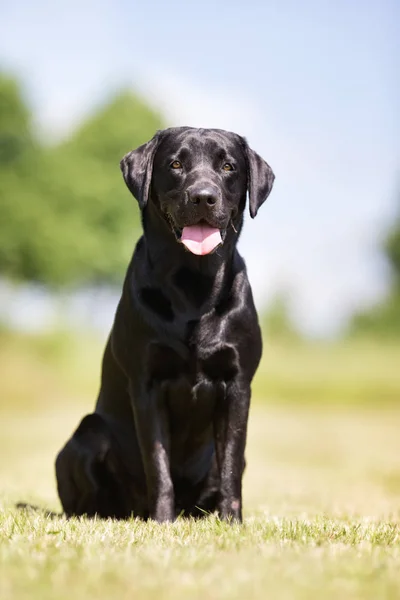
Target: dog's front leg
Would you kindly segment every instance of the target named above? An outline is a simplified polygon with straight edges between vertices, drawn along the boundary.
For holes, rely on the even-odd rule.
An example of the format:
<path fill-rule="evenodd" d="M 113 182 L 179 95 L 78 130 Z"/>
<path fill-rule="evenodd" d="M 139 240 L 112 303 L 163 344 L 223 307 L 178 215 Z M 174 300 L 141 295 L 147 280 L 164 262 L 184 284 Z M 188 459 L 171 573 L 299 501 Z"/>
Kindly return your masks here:
<path fill-rule="evenodd" d="M 245 463 L 244 455 L 246 442 L 247 424 L 250 400 L 250 386 L 236 378 L 226 385 L 225 395 L 218 402 L 214 422 L 217 461 L 220 475 L 220 491 L 218 509 L 221 519 L 230 520 L 242 521 L 242 479 Z"/>
<path fill-rule="evenodd" d="M 170 469 L 170 444 L 168 423 L 162 387 L 155 385 L 150 389 L 137 394 L 130 389 L 135 421 L 146 477 L 149 508 L 149 517 L 159 522 L 171 521 L 175 519 L 174 492 Z"/>

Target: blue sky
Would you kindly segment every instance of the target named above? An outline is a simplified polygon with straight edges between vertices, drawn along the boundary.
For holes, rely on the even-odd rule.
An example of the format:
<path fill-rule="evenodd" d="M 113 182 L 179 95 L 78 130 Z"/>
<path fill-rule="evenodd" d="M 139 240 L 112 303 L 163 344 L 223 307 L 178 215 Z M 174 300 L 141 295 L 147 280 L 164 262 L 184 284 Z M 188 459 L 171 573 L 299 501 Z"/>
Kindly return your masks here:
<path fill-rule="evenodd" d="M 240 246 L 246 260 L 259 307 L 280 288 L 290 292 L 292 312 L 301 326 L 310 333 L 325 334 L 335 331 L 355 308 L 373 303 L 386 292 L 388 272 L 377 248 L 395 213 L 395 195 L 398 191 L 400 123 L 396 109 L 399 105 L 400 5 L 396 0 L 280 1 L 183 2 L 129 2 L 125 0 L 71 0 L 67 3 L 19 0 L 0 5 L 0 64 L 22 75 L 40 123 L 52 137 L 65 135 L 97 103 L 119 85 L 132 85 L 165 114 L 166 123 L 224 127 L 245 135 L 252 146 L 266 158 L 276 172 L 276 186 L 254 222 L 247 218 Z"/>

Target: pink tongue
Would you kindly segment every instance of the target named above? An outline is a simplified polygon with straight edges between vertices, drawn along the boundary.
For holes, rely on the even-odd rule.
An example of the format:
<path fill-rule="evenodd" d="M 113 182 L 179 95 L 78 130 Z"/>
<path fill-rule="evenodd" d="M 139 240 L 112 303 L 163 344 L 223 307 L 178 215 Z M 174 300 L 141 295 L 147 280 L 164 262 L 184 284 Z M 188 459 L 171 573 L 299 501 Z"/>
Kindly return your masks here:
<path fill-rule="evenodd" d="M 199 224 L 197 225 L 184 227 L 182 233 L 181 240 L 188 250 L 197 255 L 206 255 L 216 248 L 222 241 L 219 229 L 207 225 Z"/>

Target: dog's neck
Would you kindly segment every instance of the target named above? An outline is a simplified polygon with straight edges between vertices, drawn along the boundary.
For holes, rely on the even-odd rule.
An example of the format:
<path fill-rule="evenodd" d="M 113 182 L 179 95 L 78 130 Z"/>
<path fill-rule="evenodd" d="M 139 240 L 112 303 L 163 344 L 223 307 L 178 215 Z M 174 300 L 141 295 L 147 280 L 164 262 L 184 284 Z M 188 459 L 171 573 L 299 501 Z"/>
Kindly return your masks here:
<path fill-rule="evenodd" d="M 223 244 L 212 253 L 205 256 L 198 256 L 188 251 L 183 244 L 178 242 L 168 222 L 155 205 L 150 201 L 146 207 L 142 219 L 146 249 L 146 257 L 152 270 L 155 274 L 159 272 L 162 278 L 163 273 L 169 272 L 177 267 L 184 267 L 194 273 L 212 278 L 220 276 L 222 272 L 229 271 L 232 265 L 236 244 L 242 225 L 241 217 L 236 225 L 229 227 Z"/>

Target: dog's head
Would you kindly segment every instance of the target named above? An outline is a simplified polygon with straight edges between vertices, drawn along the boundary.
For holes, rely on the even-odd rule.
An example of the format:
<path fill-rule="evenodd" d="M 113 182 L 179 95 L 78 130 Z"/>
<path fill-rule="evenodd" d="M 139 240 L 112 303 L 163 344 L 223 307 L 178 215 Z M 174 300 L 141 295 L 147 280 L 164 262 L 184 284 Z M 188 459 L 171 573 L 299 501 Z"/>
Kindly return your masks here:
<path fill-rule="evenodd" d="M 177 239 L 192 253 L 200 255 L 209 254 L 223 243 L 229 226 L 240 225 L 248 191 L 250 215 L 254 219 L 259 208 L 267 198 L 272 188 L 274 175 L 269 165 L 249 147 L 245 139 L 236 134 L 216 129 L 200 129 L 181 127 L 159 131 L 150 141 L 129 153 L 121 160 L 121 168 L 125 181 L 129 189 L 139 202 L 142 211 L 150 201 L 155 204 Z"/>

